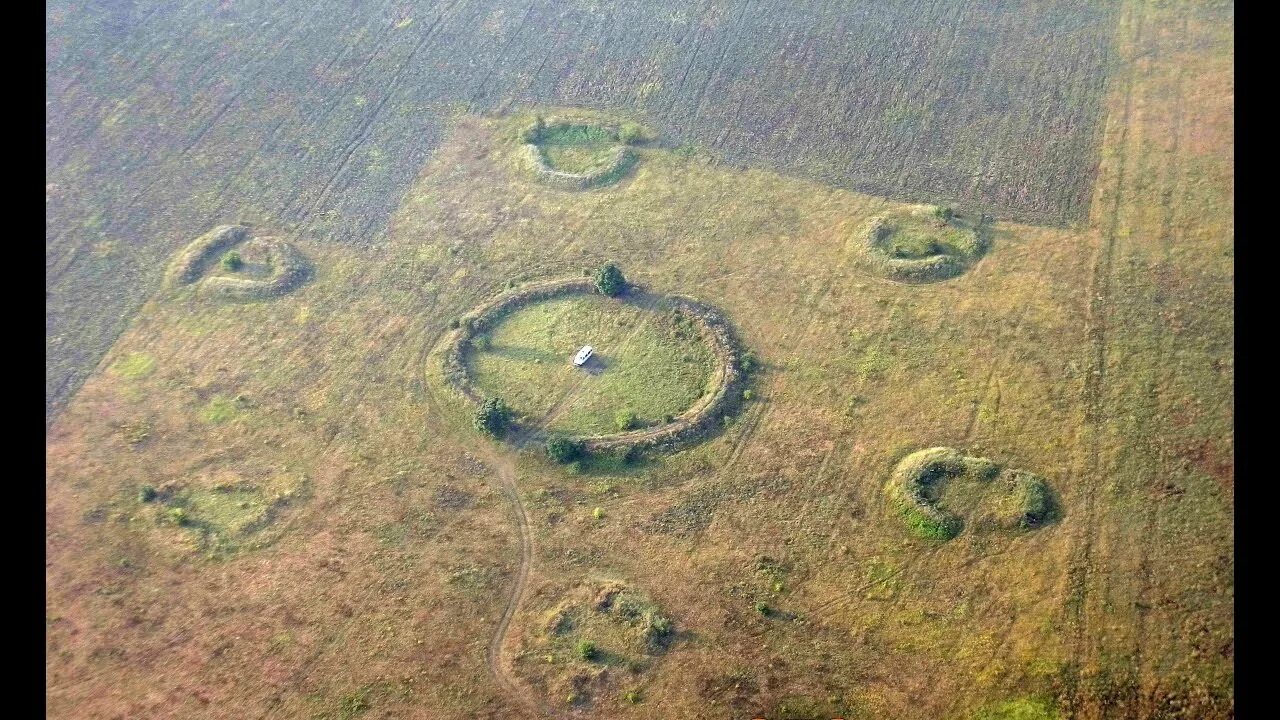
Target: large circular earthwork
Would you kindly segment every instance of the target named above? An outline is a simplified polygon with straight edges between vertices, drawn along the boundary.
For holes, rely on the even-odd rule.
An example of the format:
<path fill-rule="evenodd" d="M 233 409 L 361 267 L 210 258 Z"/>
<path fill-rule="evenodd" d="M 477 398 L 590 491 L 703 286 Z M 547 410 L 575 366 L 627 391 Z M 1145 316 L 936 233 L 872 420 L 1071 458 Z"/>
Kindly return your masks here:
<path fill-rule="evenodd" d="M 573 438 L 589 453 L 676 446 L 706 435 L 718 428 L 741 396 L 742 375 L 739 346 L 727 321 L 717 310 L 687 297 L 653 295 L 633 285 L 617 297 L 601 296 L 591 278 L 548 280 L 507 291 L 464 315 L 444 338 L 443 371 L 445 378 L 475 408 L 504 391 L 493 383 L 494 371 L 510 371 L 506 388 L 553 379 L 552 388 L 534 388 L 532 393 L 506 392 L 517 413 L 514 434 L 530 437 L 553 432 Z M 660 405 L 681 398 L 680 392 L 663 391 L 664 374 L 697 381 L 700 386 L 683 408 Z M 565 403 L 583 400 L 588 422 L 556 425 L 556 419 L 574 414 Z M 606 425 L 628 408 L 636 411 L 639 427 L 618 431 Z M 509 341 L 523 333 L 550 339 L 545 346 L 523 346 Z M 656 337 L 666 342 L 674 338 L 697 344 L 654 349 L 646 341 Z M 587 343 L 596 349 L 583 367 L 574 367 L 573 356 Z M 609 387 L 627 391 L 613 394 L 614 406 L 593 405 L 594 395 L 606 395 Z M 688 372 L 698 364 L 706 369 L 701 378 Z M 580 332 L 563 332 L 565 326 L 581 325 Z M 615 317 L 618 327 L 609 327 L 609 316 Z M 592 317 L 578 317 L 585 308 Z M 634 365 L 649 366 L 636 373 Z"/>

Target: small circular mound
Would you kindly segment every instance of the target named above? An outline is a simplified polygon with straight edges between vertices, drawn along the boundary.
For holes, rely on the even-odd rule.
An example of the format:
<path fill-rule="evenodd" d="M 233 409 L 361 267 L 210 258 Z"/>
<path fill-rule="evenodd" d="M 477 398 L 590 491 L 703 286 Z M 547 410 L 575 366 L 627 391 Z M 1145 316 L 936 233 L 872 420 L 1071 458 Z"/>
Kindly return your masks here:
<path fill-rule="evenodd" d="M 981 502 L 972 511 L 977 519 L 976 526 L 981 529 L 1027 530 L 1039 528 L 1054 518 L 1055 508 L 1051 491 L 1043 478 L 1022 470 L 1006 469 L 986 458 L 967 456 L 952 447 L 934 447 L 912 453 L 898 463 L 885 487 L 890 503 L 913 532 L 923 538 L 941 541 L 950 540 L 960 533 L 966 523 L 960 517 L 939 507 L 938 503 L 942 485 L 948 481 L 964 479 L 978 483 L 993 482 L 994 498 Z"/>
<path fill-rule="evenodd" d="M 157 486 L 145 485 L 138 490 L 136 512 L 142 516 L 149 516 L 159 528 L 164 528 L 179 546 L 214 555 L 229 555 L 241 550 L 259 549 L 273 543 L 283 531 L 280 517 L 310 497 L 310 484 L 306 476 L 264 473 L 259 477 L 250 478 L 228 470 L 221 470 L 165 482 Z"/>
<path fill-rule="evenodd" d="M 543 119 L 539 117 L 521 133 L 526 161 L 536 178 L 547 184 L 567 190 L 585 190 L 616 183 L 636 161 L 636 155 L 627 145 L 642 134 L 640 130 L 632 131 L 630 125 L 616 126 L 595 121 L 566 118 Z"/>
<path fill-rule="evenodd" d="M 729 411 L 742 379 L 739 347 L 722 315 L 689 298 L 651 295 L 632 285 L 618 297 L 603 297 L 589 277 L 541 282 L 507 292 L 461 318 L 456 329 L 446 337 L 443 364 L 445 378 L 477 409 L 500 403 L 516 415 L 507 425 L 531 439 L 549 429 L 573 439 L 577 448 L 589 453 L 639 450 L 657 446 L 671 447 L 697 438 L 722 425 L 720 418 Z M 596 346 L 592 355 L 582 366 L 573 365 L 573 356 L 587 343 Z"/>
<path fill-rule="evenodd" d="M 259 300 L 282 295 L 296 288 L 309 278 L 311 271 L 310 262 L 289 243 L 278 238 L 253 236 L 250 228 L 242 225 L 223 225 L 198 238 L 181 251 L 171 264 L 166 276 L 166 285 L 172 289 L 195 283 L 197 294 L 221 300 Z"/>
<path fill-rule="evenodd" d="M 543 692 L 551 705 L 584 709 L 603 703 L 607 706 L 628 696 L 678 639 L 677 624 L 653 599 L 639 589 L 611 580 L 587 580 L 570 587 L 559 594 L 561 601 L 543 611 L 541 622 L 530 626 L 521 638 L 521 648 L 515 668 L 522 680 Z M 633 702 L 641 698 L 632 695 Z"/>
<path fill-rule="evenodd" d="M 906 211 L 891 213 L 872 218 L 861 231 L 861 241 L 864 251 L 874 266 L 889 278 L 900 281 L 921 283 L 945 280 L 962 274 L 985 252 L 988 244 L 986 227 L 981 221 L 955 214 L 948 208 L 929 206 L 918 206 Z"/>

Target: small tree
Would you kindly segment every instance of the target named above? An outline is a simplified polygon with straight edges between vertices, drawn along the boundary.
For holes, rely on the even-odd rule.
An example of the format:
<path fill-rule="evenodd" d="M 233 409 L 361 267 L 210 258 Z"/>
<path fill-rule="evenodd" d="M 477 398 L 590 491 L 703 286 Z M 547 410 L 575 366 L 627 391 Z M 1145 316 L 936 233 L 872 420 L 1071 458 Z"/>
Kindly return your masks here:
<path fill-rule="evenodd" d="M 634 429 L 639 425 L 639 419 L 635 412 L 629 409 L 624 409 L 619 411 L 615 416 L 615 425 L 618 431 L 623 432 Z"/>
<path fill-rule="evenodd" d="M 480 431 L 495 437 L 501 437 L 509 425 L 513 414 L 509 407 L 499 398 L 488 398 L 478 409 L 474 418 L 474 426 Z"/>
<path fill-rule="evenodd" d="M 243 265 L 243 261 L 239 253 L 233 250 L 226 253 L 221 259 L 221 263 L 224 268 L 229 271 L 238 271 Z"/>
<path fill-rule="evenodd" d="M 595 273 L 595 285 L 602 294 L 612 297 L 621 293 L 626 287 L 626 281 L 620 269 L 614 263 L 608 262 Z"/>
<path fill-rule="evenodd" d="M 578 655 L 581 659 L 589 661 L 594 659 L 597 655 L 597 648 L 593 641 L 583 639 L 577 645 L 577 651 Z"/>
<path fill-rule="evenodd" d="M 549 457 L 557 463 L 568 463 L 578 458 L 581 453 L 581 447 L 579 443 L 563 435 L 551 435 L 546 442 L 546 450 Z"/>

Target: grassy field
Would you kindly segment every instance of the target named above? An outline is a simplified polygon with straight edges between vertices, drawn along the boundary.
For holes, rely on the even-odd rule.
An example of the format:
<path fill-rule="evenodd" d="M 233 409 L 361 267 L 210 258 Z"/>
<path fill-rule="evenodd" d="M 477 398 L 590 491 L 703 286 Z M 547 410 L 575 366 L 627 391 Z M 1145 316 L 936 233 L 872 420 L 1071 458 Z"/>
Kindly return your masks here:
<path fill-rule="evenodd" d="M 599 295 L 548 301 L 519 309 L 473 343 L 477 349 L 470 356 L 469 371 L 478 389 L 487 396 L 502 398 L 518 412 L 536 421 L 546 421 L 548 429 L 575 435 L 601 435 L 620 431 L 615 422 L 620 412 L 633 412 L 640 426 L 659 424 L 689 408 L 706 388 L 712 356 L 694 333 L 676 326 L 656 310 L 643 310 Z M 574 368 L 569 361 L 582 346 L 591 344 L 596 352 L 584 368 Z"/>
<path fill-rule="evenodd" d="M 506 116 L 459 114 L 426 165 L 414 165 L 385 233 L 376 245 L 330 243 L 306 232 L 293 239 L 316 275 L 291 293 L 253 304 L 151 296 L 46 433 L 46 679 L 49 717 L 782 717 L 808 713 L 848 718 L 1225 718 L 1233 715 L 1233 9 L 1229 4 L 1125 2 L 1100 29 L 1040 6 L 1029 25 L 992 22 L 997 47 L 1012 27 L 1064 27 L 1067 46 L 1089 36 L 1097 53 L 1079 53 L 1080 85 L 1097 91 L 1097 107 L 1076 98 L 1036 106 L 1106 113 L 1089 215 L 1077 227 L 1046 227 L 997 218 L 989 251 L 962 275 L 943 282 L 904 284 L 882 279 L 855 240 L 871 218 L 908 207 L 899 201 L 759 168 L 742 168 L 729 153 L 639 147 L 636 167 L 615 186 L 568 193 L 538 184 L 521 166 L 513 131 L 532 116 L 521 109 Z M 656 294 L 686 294 L 722 309 L 761 362 L 745 412 L 709 441 L 638 464 L 577 472 L 552 464 L 540 450 L 480 438 L 469 410 L 425 360 L 449 322 L 514 282 L 579 274 L 608 260 Z M 962 532 L 944 544 L 913 536 L 886 499 L 883 489 L 897 463 L 919 449 L 946 446 L 1045 477 L 1060 500 L 1060 518 L 1031 533 Z M 983 146 L 998 166 L 979 182 L 1034 207 L 1045 197 L 1010 167 L 1045 167 L 1046 178 L 1071 173 L 1010 134 Z M 673 624 L 673 639 L 660 654 L 636 646 L 640 625 L 591 608 L 603 583 L 618 583 Z M 673 123 L 705 133 L 735 110 L 714 110 L 664 87 Z M 914 52 L 939 45 L 888 15 L 863 11 L 868 26 Z M 691 37 L 742 37 L 767 9 L 688 26 Z M 215 223 L 195 214 L 170 246 L 126 254 L 146 269 Z M 729 52 L 693 63 L 688 82 L 722 94 Z M 587 21 L 586 9 L 532 7 L 522 34 L 557 12 L 588 24 L 627 18 L 628 5 Z M 773 32 L 769 43 L 793 48 L 781 58 L 820 58 L 826 41 L 800 41 L 809 30 Z M 991 70 L 992 102 L 1022 102 L 1043 95 Z M 494 68 L 526 56 L 504 53 L 504 19 L 482 51 Z M 580 642 L 638 661 L 636 672 L 579 653 Z M 1062 51 L 1055 41 L 1019 51 L 1046 58 L 1041 83 Z M 580 631 L 552 633 L 560 609 L 581 615 Z M 960 482 L 940 494 L 957 511 L 967 511 Z M 1009 112 L 1000 127 L 1046 128 Z M 904 155 L 900 178 L 930 170 Z M 855 32 L 831 18 L 838 6 L 808 20 Z M 600 73 L 611 44 L 588 54 Z M 745 130 L 728 130 L 721 147 L 745 141 Z M 548 41 L 553 54 L 577 41 L 568 36 Z M 796 77 L 782 59 L 766 75 Z M 969 57 L 962 34 L 950 58 Z"/>
<path fill-rule="evenodd" d="M 1068 223 L 1085 219 L 1092 189 L 1115 3 L 1044 2 L 1013 7 L 982 2 L 840 0 L 798 12 L 791 6 L 734 0 L 693 5 L 677 0 L 526 2 L 474 0 L 432 4 L 273 1 L 81 3 L 55 0 L 46 6 L 46 400 L 49 420 L 76 390 L 159 284 L 159 268 L 180 246 L 219 223 L 270 224 L 288 239 L 302 238 L 367 248 L 385 243 L 390 219 L 458 112 L 478 113 L 541 104 L 622 109 L 657 127 L 665 143 L 747 165 L 886 196 L 980 204 L 1001 217 Z"/>

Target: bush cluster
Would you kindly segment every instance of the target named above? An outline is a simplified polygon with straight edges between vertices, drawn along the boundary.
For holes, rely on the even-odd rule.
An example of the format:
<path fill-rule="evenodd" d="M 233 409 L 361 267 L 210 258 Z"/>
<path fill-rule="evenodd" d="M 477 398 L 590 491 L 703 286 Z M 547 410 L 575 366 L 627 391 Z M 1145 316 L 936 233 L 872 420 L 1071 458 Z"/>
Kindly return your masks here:
<path fill-rule="evenodd" d="M 473 423 L 477 430 L 495 437 L 502 437 L 513 420 L 514 412 L 499 398 L 487 398 L 478 409 L 474 417 Z"/>

